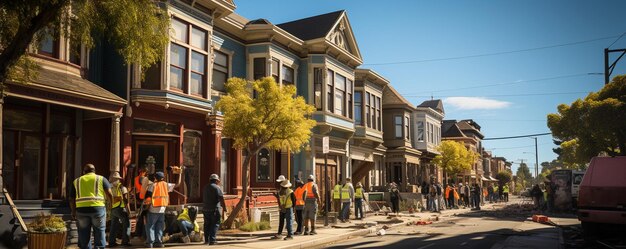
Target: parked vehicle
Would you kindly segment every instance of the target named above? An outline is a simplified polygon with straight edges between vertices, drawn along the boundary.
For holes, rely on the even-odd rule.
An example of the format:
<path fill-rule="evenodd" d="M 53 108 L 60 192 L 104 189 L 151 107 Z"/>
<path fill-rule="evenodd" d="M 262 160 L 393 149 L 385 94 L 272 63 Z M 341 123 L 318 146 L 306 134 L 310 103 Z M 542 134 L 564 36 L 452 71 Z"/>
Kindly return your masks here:
<path fill-rule="evenodd" d="M 615 224 L 623 226 L 626 225 L 626 157 L 596 157 L 592 158 L 588 169 L 581 182 L 578 195 L 578 219 L 582 222 L 583 230 L 586 235 L 590 235 L 600 229 L 597 228 L 607 228 Z"/>

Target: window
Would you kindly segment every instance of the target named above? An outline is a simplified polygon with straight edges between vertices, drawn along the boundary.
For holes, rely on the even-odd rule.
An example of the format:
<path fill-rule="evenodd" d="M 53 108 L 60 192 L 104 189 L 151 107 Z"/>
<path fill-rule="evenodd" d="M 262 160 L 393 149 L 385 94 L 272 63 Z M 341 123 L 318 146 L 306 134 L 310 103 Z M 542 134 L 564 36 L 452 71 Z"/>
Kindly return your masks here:
<path fill-rule="evenodd" d="M 266 182 L 271 181 L 271 164 L 270 151 L 264 148 L 259 151 L 259 153 L 257 157 L 257 181 L 260 182 Z"/>
<path fill-rule="evenodd" d="M 417 121 L 417 141 L 424 141 L 424 122 L 422 121 Z"/>
<path fill-rule="evenodd" d="M 281 70 L 281 74 L 282 84 L 285 85 L 294 85 L 295 80 L 294 79 L 294 69 L 285 65 L 282 65 Z"/>
<path fill-rule="evenodd" d="M 369 92 L 366 92 L 365 110 L 366 122 L 366 126 L 369 128 L 371 128 L 371 124 L 370 109 L 370 96 L 371 96 Z"/>
<path fill-rule="evenodd" d="M 254 58 L 253 61 L 253 79 L 256 80 L 260 79 L 266 76 L 266 59 L 264 58 Z"/>
<path fill-rule="evenodd" d="M 375 102 L 376 98 L 372 93 L 371 95 L 371 121 L 372 125 L 371 128 L 376 129 L 377 129 L 376 115 Z"/>
<path fill-rule="evenodd" d="M 346 116 L 346 104 L 345 100 L 346 96 L 346 79 L 345 77 L 338 74 L 335 74 L 335 114 L 340 114 L 338 115 Z"/>
<path fill-rule="evenodd" d="M 224 92 L 226 91 L 225 86 L 229 73 L 229 59 L 227 55 L 219 51 L 214 51 L 214 55 L 215 55 L 214 59 L 212 81 L 212 88 L 218 91 Z"/>
<path fill-rule="evenodd" d="M 395 138 L 402 138 L 403 136 L 403 131 L 402 116 L 394 116 L 395 135 Z"/>
<path fill-rule="evenodd" d="M 409 117 L 405 117 L 405 128 L 406 140 L 410 140 L 410 119 Z"/>
<path fill-rule="evenodd" d="M 185 74 L 187 66 L 186 62 L 187 54 L 187 50 L 183 47 L 175 44 L 171 44 L 170 51 L 170 87 L 172 87 L 179 90 L 183 90 L 184 83 L 185 79 Z"/>
<path fill-rule="evenodd" d="M 354 116 L 355 124 L 358 125 L 363 126 L 362 108 L 363 108 L 362 92 L 358 91 L 355 91 L 354 94 Z"/>
<path fill-rule="evenodd" d="M 186 167 L 185 171 L 188 172 L 185 178 L 185 182 L 188 187 L 188 193 L 190 197 L 194 197 L 198 198 L 201 197 L 200 175 L 201 161 L 201 148 L 202 134 L 198 131 L 185 130 L 183 136 L 183 158 L 184 166 Z"/>
<path fill-rule="evenodd" d="M 271 71 L 272 75 L 271 75 L 274 79 L 276 83 L 279 83 L 279 72 L 280 66 L 279 68 L 280 62 L 280 61 L 274 58 L 273 57 L 271 64 Z"/>
<path fill-rule="evenodd" d="M 382 124 L 381 107 L 381 97 L 376 97 L 376 101 L 375 103 L 377 114 L 377 122 L 378 126 L 377 127 L 378 131 L 382 131 Z"/>
<path fill-rule="evenodd" d="M 351 80 L 347 80 L 347 92 L 346 90 L 347 96 L 346 95 L 347 100 L 348 118 L 352 119 L 353 117 L 353 81 Z"/>
<path fill-rule="evenodd" d="M 81 66 L 81 44 L 79 43 L 71 43 L 70 41 L 70 48 L 69 55 L 70 63 Z"/>
<path fill-rule="evenodd" d="M 323 76 L 323 69 L 321 68 L 314 68 L 314 105 L 316 106 L 317 110 L 322 110 L 322 96 L 321 90 L 322 92 Z"/>
<path fill-rule="evenodd" d="M 327 82 L 326 90 L 327 94 L 327 100 L 326 98 L 327 104 L 327 111 L 332 112 L 334 112 L 334 107 L 333 103 L 335 99 L 334 94 L 334 72 L 331 70 L 327 70 L 327 78 L 326 76 Z"/>
<path fill-rule="evenodd" d="M 207 59 L 209 54 L 207 50 L 207 31 L 201 29 L 193 25 L 172 17 L 171 24 L 170 63 L 169 72 L 170 72 L 169 85 L 171 89 L 198 96 L 203 97 L 205 96 L 207 81 Z M 217 79 L 214 75 L 212 80 Z"/>
<path fill-rule="evenodd" d="M 38 53 L 45 56 L 54 57 L 54 58 L 58 57 L 58 39 L 56 39 L 49 33 L 45 35 L 45 36 L 41 41 L 39 45 Z"/>

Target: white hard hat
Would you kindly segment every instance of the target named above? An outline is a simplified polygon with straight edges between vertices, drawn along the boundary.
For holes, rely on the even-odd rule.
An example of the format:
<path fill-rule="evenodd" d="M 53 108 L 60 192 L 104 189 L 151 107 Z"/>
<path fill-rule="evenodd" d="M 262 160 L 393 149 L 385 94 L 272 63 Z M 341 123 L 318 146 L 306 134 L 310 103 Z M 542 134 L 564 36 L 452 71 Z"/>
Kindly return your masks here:
<path fill-rule="evenodd" d="M 219 180 L 219 176 L 216 174 L 211 174 L 210 179 L 211 180 Z"/>
<path fill-rule="evenodd" d="M 315 179 L 314 175 L 310 174 L 312 175 L 309 175 L 308 180 L 315 180 Z"/>
<path fill-rule="evenodd" d="M 285 180 L 286 179 L 284 175 L 280 175 L 276 181 L 277 182 L 281 182 Z"/>

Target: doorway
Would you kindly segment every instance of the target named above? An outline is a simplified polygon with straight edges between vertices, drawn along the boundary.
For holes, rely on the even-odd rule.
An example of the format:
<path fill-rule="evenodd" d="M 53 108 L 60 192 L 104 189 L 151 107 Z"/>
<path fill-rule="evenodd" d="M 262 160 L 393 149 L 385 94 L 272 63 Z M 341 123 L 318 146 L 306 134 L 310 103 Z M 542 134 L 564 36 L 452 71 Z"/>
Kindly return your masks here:
<path fill-rule="evenodd" d="M 135 156 L 136 162 L 139 167 L 147 167 L 150 173 L 161 171 L 162 172 L 166 172 L 168 147 L 168 142 L 162 141 L 154 141 L 138 140 L 135 145 Z"/>
<path fill-rule="evenodd" d="M 29 132 L 11 131 L 4 130 L 3 135 L 3 170 L 5 185 L 7 189 L 14 199 L 39 199 L 41 194 L 41 165 L 42 145 L 41 136 Z"/>

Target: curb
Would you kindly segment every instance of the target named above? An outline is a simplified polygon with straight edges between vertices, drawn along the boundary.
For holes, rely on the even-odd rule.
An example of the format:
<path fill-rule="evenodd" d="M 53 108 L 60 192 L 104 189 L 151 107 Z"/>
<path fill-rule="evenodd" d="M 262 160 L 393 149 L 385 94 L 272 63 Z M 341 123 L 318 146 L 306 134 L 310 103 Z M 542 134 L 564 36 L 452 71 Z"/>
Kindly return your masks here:
<path fill-rule="evenodd" d="M 361 229 L 343 234 L 333 236 L 329 237 L 311 240 L 297 244 L 293 245 L 288 245 L 279 247 L 275 247 L 275 249 L 294 249 L 311 248 L 339 241 L 348 239 L 354 237 L 375 233 L 379 230 L 378 226 L 373 226 L 373 227 Z M 387 225 L 389 228 L 393 227 L 405 225 L 411 222 L 409 220 L 404 222 Z"/>

